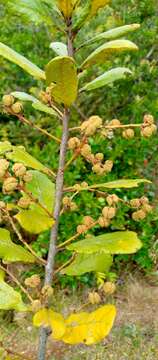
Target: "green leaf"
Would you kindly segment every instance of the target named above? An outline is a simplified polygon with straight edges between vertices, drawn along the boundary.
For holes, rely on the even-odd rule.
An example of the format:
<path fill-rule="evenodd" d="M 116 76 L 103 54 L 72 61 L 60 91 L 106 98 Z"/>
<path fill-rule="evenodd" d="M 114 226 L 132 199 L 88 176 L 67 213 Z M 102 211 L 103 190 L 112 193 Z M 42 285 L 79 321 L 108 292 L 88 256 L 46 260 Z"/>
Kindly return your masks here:
<path fill-rule="evenodd" d="M 26 186 L 26 190 L 30 192 L 33 196 L 34 198 L 39 200 L 40 204 L 41 204 L 46 207 L 49 212 L 52 212 L 54 207 L 55 188 L 55 184 L 44 174 L 43 174 L 38 171 L 32 170 L 33 171 L 28 171 L 32 174 L 32 178 L 31 182 L 27 183 Z"/>
<path fill-rule="evenodd" d="M 68 246 L 67 245 L 67 249 L 83 254 L 92 254 L 98 252 L 102 252 L 106 254 L 131 254 L 136 252 L 142 247 L 142 243 L 141 242 L 138 238 L 136 233 L 131 231 L 118 231 L 120 232 L 107 233 L 102 235 L 96 236 L 98 237 L 93 236 L 90 238 L 82 240 Z"/>
<path fill-rule="evenodd" d="M 12 92 L 11 94 L 16 98 L 17 98 L 21 101 L 28 101 L 32 102 L 32 107 L 35 109 L 45 113 L 49 114 L 53 116 L 58 116 L 57 112 L 50 107 L 49 107 L 41 102 L 36 98 L 35 97 L 24 92 Z"/>
<path fill-rule="evenodd" d="M 38 101 L 35 97 L 31 95 L 24 92 L 21 92 L 17 91 L 15 92 L 11 92 L 11 95 L 20 100 L 21 101 L 27 101 L 34 102 Z"/>
<path fill-rule="evenodd" d="M 1 228 L 0 229 L 0 258 L 4 259 L 3 260 L 3 262 L 16 262 L 33 263 L 35 260 L 34 256 L 22 247 L 22 246 L 14 244 L 11 240 L 9 231 L 5 229 Z"/>
<path fill-rule="evenodd" d="M 83 90 L 89 91 L 105 86 L 110 84 L 116 81 L 117 80 L 123 79 L 127 76 L 125 75 L 130 75 L 133 73 L 127 68 L 120 67 L 118 68 L 117 68 L 107 71 L 103 74 L 84 86 L 80 91 L 85 91 Z"/>
<path fill-rule="evenodd" d="M 57 55 L 62 56 L 68 56 L 68 52 L 67 47 L 64 43 L 60 42 L 52 42 L 50 45 L 50 47 Z"/>
<path fill-rule="evenodd" d="M 49 114 L 53 116 L 56 116 L 57 118 L 58 115 L 56 111 L 50 107 L 48 107 L 48 106 L 44 104 L 39 101 L 37 101 L 33 103 L 32 106 L 33 108 L 39 111 Z"/>
<path fill-rule="evenodd" d="M 14 162 L 18 162 L 23 163 L 26 167 L 33 168 L 33 169 L 41 171 L 47 174 L 49 174 L 49 169 L 48 169 L 37 160 L 25 151 L 26 150 L 18 146 L 13 146 L 12 149 L 13 149 L 12 152 L 10 152 L 6 153 L 6 157 Z"/>
<path fill-rule="evenodd" d="M 2 142 L 0 142 L 0 153 L 1 155 L 6 153 L 7 152 L 12 150 L 12 146 L 10 142 L 6 141 Z"/>
<path fill-rule="evenodd" d="M 109 270 L 112 264 L 112 256 L 108 254 L 101 253 L 97 252 L 99 253 L 87 254 L 77 254 L 77 255 L 74 261 L 68 266 L 61 271 L 61 273 L 66 274 L 72 276 L 79 276 L 87 272 L 98 272 L 107 273 Z"/>
<path fill-rule="evenodd" d="M 112 1 L 110 0 L 87 0 L 84 5 L 86 5 L 82 7 L 79 15 L 73 26 L 73 30 L 75 31 L 81 28 L 85 21 L 87 21 L 91 20 L 91 18 L 95 16 L 100 8 L 102 8 L 109 4 Z"/>
<path fill-rule="evenodd" d="M 85 46 L 89 45 L 95 42 L 102 40 L 112 40 L 117 39 L 128 34 L 129 33 L 134 31 L 140 28 L 140 24 L 129 24 L 131 25 L 126 25 L 109 30 L 105 32 L 101 33 L 86 41 L 80 46 L 81 48 Z"/>
<path fill-rule="evenodd" d="M 130 188 L 137 187 L 142 183 L 151 183 L 151 181 L 144 179 L 122 179 L 118 180 L 106 183 L 100 184 L 95 184 L 89 187 L 92 188 L 102 188 L 103 190 L 109 188 L 111 189 L 116 188 Z"/>
<path fill-rule="evenodd" d="M 132 42 L 128 40 L 115 40 L 104 44 L 96 49 L 93 53 L 90 54 L 86 60 L 82 63 L 81 68 L 86 68 L 91 65 L 97 63 L 102 63 L 110 57 L 111 55 L 116 53 L 117 54 L 121 52 L 128 51 L 138 50 L 138 47 Z"/>
<path fill-rule="evenodd" d="M 65 56 L 61 57 L 57 57 L 49 62 L 46 67 L 46 77 L 47 85 L 53 84 L 52 85 L 52 95 L 54 99 L 57 103 L 62 103 L 67 106 L 70 106 L 75 100 L 77 96 L 78 80 L 77 75 L 77 71 L 76 66 L 74 60 L 70 57 Z"/>
<path fill-rule="evenodd" d="M 26 306 L 23 302 L 20 294 L 16 291 L 4 281 L 4 273 L 1 269 L 0 272 L 0 310 L 10 310 L 23 311 L 27 311 L 27 307 Z"/>
<path fill-rule="evenodd" d="M 56 17 L 58 14 L 57 8 L 56 8 L 54 0 L 8 0 L 7 2 L 7 6 L 10 7 L 14 14 L 19 14 L 24 17 L 25 20 L 31 21 L 36 23 L 36 25 L 45 23 L 46 25 L 53 27 L 53 23 L 56 19 Z"/>
<path fill-rule="evenodd" d="M 0 42 L 0 55 L 4 57 L 6 59 L 18 65 L 19 66 L 31 75 L 37 79 L 40 79 L 45 80 L 45 74 L 43 70 L 42 70 L 37 66 L 29 61 L 28 59 L 16 52 L 12 49 L 4 44 Z"/>
<path fill-rule="evenodd" d="M 38 234 L 52 227 L 54 220 L 48 215 L 47 215 L 46 211 L 36 204 L 31 204 L 29 210 L 24 210 L 20 211 L 17 215 L 15 215 L 16 220 L 18 221 L 22 228 L 23 228 L 30 233 L 34 234 Z"/>

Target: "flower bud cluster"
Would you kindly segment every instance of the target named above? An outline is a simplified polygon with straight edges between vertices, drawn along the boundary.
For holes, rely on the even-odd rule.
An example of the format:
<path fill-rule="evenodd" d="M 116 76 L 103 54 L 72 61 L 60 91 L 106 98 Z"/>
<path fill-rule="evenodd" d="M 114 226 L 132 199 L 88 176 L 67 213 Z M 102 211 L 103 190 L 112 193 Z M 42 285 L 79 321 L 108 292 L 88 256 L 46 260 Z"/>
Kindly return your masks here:
<path fill-rule="evenodd" d="M 12 173 L 9 172 L 9 169 L 10 163 L 8 160 L 4 159 L 0 159 L 0 176 L 1 180 L 3 183 L 2 188 L 2 192 L 5 194 L 10 194 L 14 191 L 18 189 L 19 181 L 28 182 L 32 180 L 32 175 L 26 168 L 22 163 L 16 163 L 12 166 L 11 171 L 12 169 Z"/>
<path fill-rule="evenodd" d="M 151 136 L 156 133 L 157 129 L 157 127 L 154 123 L 154 119 L 152 115 L 146 114 L 144 117 L 143 126 L 142 124 L 141 131 L 141 135 L 146 138 L 150 137 Z"/>
<path fill-rule="evenodd" d="M 103 153 L 92 154 L 91 146 L 88 144 L 84 144 L 82 148 L 81 149 L 81 155 L 94 166 L 92 166 L 92 171 L 97 174 L 99 175 L 103 175 L 107 173 L 111 172 L 111 171 L 113 167 L 113 161 L 111 160 L 107 160 L 104 162 L 102 162 L 104 158 L 104 157 Z"/>
<path fill-rule="evenodd" d="M 70 138 L 68 142 L 68 148 L 71 150 L 75 150 L 79 148 L 80 148 L 81 144 L 80 140 L 76 137 L 72 137 L 74 138 Z"/>
<path fill-rule="evenodd" d="M 89 230 L 91 228 L 95 225 L 95 223 L 94 219 L 90 216 L 85 216 L 83 219 L 82 224 L 77 226 L 77 232 L 78 234 L 82 234 Z"/>
<path fill-rule="evenodd" d="M 35 288 L 40 286 L 41 282 L 39 275 L 35 274 L 36 275 L 32 275 L 32 276 L 25 279 L 25 284 L 26 286 L 31 288 Z"/>
<path fill-rule="evenodd" d="M 66 210 L 74 211 L 78 208 L 77 207 L 76 203 L 72 201 L 70 197 L 66 196 L 63 198 L 63 203 L 65 211 Z"/>
<path fill-rule="evenodd" d="M 144 196 L 139 199 L 132 199 L 130 202 L 131 207 L 137 209 L 132 215 L 132 219 L 135 221 L 139 221 L 144 220 L 149 213 L 152 212 L 152 207 L 149 203 L 149 201 L 147 197 Z"/>
<path fill-rule="evenodd" d="M 134 138 L 135 134 L 133 129 L 129 128 L 127 129 L 125 129 L 122 133 L 123 138 L 127 139 L 131 139 Z"/>
<path fill-rule="evenodd" d="M 5 107 L 9 107 L 15 114 L 19 114 L 23 112 L 23 106 L 21 102 L 20 101 L 16 101 L 15 103 L 15 99 L 12 95 L 8 94 L 9 95 L 4 95 L 2 99 L 2 102 Z"/>
<path fill-rule="evenodd" d="M 105 228 L 109 226 L 112 219 L 115 217 L 116 213 L 116 207 L 112 206 L 107 206 L 103 208 L 102 212 L 102 216 L 100 216 L 98 220 L 98 224 L 102 227 L 106 227 Z"/>
<path fill-rule="evenodd" d="M 88 295 L 88 299 L 90 303 L 94 305 L 95 304 L 99 304 L 101 302 L 101 298 L 98 292 L 92 291 L 94 292 L 90 292 Z"/>
<path fill-rule="evenodd" d="M 82 134 L 83 132 L 85 136 L 91 136 L 95 134 L 97 130 L 98 129 L 102 126 L 102 122 L 103 122 L 101 118 L 98 116 L 91 116 L 90 118 L 82 123 L 81 128 Z"/>
<path fill-rule="evenodd" d="M 112 295 L 116 290 L 116 285 L 112 282 L 109 281 L 104 283 L 102 288 L 105 294 L 108 295 Z"/>

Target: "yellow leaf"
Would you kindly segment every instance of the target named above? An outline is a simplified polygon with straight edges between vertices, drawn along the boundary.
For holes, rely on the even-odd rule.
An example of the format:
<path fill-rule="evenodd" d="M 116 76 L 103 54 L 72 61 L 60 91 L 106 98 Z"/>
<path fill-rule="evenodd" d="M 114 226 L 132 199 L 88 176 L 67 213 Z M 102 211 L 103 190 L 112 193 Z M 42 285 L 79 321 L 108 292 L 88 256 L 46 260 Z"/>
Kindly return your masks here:
<path fill-rule="evenodd" d="M 87 345 L 91 345 L 100 341 L 106 337 L 109 333 L 113 325 L 114 320 L 116 315 L 116 310 L 115 306 L 111 305 L 106 305 L 101 307 L 97 310 L 91 313 L 81 312 L 83 313 L 74 314 L 70 315 L 68 319 L 66 320 L 67 328 L 66 332 L 62 339 L 66 343 L 70 344 L 74 344 L 83 343 Z"/>
<path fill-rule="evenodd" d="M 63 14 L 65 18 L 67 18 L 71 17 L 71 16 L 76 4 L 77 4 L 78 0 L 58 0 L 58 6 L 60 10 Z"/>
<path fill-rule="evenodd" d="M 111 0 L 92 0 L 92 3 L 90 12 L 89 17 L 91 17 L 95 15 L 99 9 L 105 6 L 111 2 Z"/>
<path fill-rule="evenodd" d="M 34 315 L 33 322 L 34 326 L 38 327 L 43 326 L 50 326 L 52 330 L 52 335 L 53 339 L 58 340 L 60 340 L 63 336 L 66 330 L 66 327 L 65 320 L 61 314 L 57 313 L 50 309 L 49 310 L 45 308 L 44 308 L 40 310 Z"/>

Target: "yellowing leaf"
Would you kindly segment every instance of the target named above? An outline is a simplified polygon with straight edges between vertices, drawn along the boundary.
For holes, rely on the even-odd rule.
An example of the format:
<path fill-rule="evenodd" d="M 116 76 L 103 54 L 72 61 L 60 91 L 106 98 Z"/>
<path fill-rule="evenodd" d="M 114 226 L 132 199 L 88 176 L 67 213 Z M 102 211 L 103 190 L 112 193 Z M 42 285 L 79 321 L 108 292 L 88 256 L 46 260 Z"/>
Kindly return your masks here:
<path fill-rule="evenodd" d="M 21 246 L 13 243 L 11 240 L 9 231 L 3 228 L 0 228 L 0 258 L 4 260 L 2 261 L 7 263 L 10 262 L 16 262 L 33 263 L 35 260 L 34 256 Z"/>
<path fill-rule="evenodd" d="M 82 63 L 81 68 L 86 68 L 90 65 L 97 63 L 102 63 L 111 56 L 111 55 L 116 53 L 116 54 L 121 52 L 128 51 L 138 50 L 138 47 L 132 42 L 128 40 L 115 40 L 104 44 L 96 49 L 96 50 L 89 55 L 86 60 Z"/>
<path fill-rule="evenodd" d="M 78 81 L 77 72 L 76 66 L 74 61 L 71 57 L 65 56 L 60 56 L 55 58 L 48 63 L 46 67 L 46 80 L 48 85 L 52 84 L 52 96 L 57 103 L 62 103 L 67 106 L 70 106 L 75 100 L 77 96 Z"/>
<path fill-rule="evenodd" d="M 115 306 L 111 305 L 106 305 L 101 307 L 97 310 L 91 313 L 84 312 L 76 314 L 71 314 L 66 321 L 67 328 L 65 333 L 62 339 L 65 343 L 72 344 L 76 344 L 83 343 L 87 345 L 91 345 L 100 341 L 106 337 L 109 333 L 113 325 L 116 314 L 116 310 Z"/>
<path fill-rule="evenodd" d="M 99 253 L 87 254 L 77 254 L 73 262 L 68 266 L 62 270 L 62 273 L 65 274 L 72 276 L 79 276 L 87 272 L 92 272 L 92 271 L 105 273 L 109 271 L 109 269 L 112 264 L 112 260 L 113 260 L 111 255 L 98 252 Z"/>
<path fill-rule="evenodd" d="M 75 252 L 86 254 L 90 254 L 98 252 L 102 252 L 106 254 L 129 254 L 134 253 L 139 250 L 142 246 L 142 244 L 138 237 L 136 233 L 131 231 L 118 231 L 116 232 L 103 234 L 98 236 L 93 236 L 90 238 L 82 240 L 68 246 L 66 247 L 70 250 L 77 251 Z"/>
<path fill-rule="evenodd" d="M 116 315 L 116 310 L 115 306 L 111 305 L 106 305 L 101 307 L 95 311 L 90 313 L 83 312 L 72 314 L 65 320 L 61 314 L 57 313 L 52 310 L 44 309 L 41 310 L 36 313 L 33 319 L 33 324 L 38 327 L 43 326 L 50 326 L 52 329 L 52 333 L 53 339 L 60 340 L 66 343 L 71 344 L 76 344 L 83 343 L 87 345 L 91 345 L 100 341 L 106 337 L 109 333 L 113 325 L 114 320 Z"/>
<path fill-rule="evenodd" d="M 79 0 L 58 0 L 58 6 L 61 12 L 64 16 L 66 18 L 72 17 L 71 16 L 76 5 L 78 1 Z"/>
<path fill-rule="evenodd" d="M 119 179 L 121 180 L 116 180 L 111 182 L 99 184 L 95 184 L 90 187 L 93 188 L 102 188 L 104 189 L 109 188 L 113 189 L 112 188 L 120 189 L 118 188 L 130 188 L 137 187 L 142 183 L 150 183 L 152 182 L 146 179 Z"/>
<path fill-rule="evenodd" d="M 23 228 L 27 231 L 33 234 L 38 234 L 42 232 L 51 228 L 54 222 L 53 218 L 48 215 L 47 212 L 38 205 L 36 204 L 31 204 L 29 209 L 27 210 L 22 210 L 16 215 L 15 216 L 16 220 L 18 221 L 22 228 Z"/>
<path fill-rule="evenodd" d="M 0 310 L 14 310 L 12 309 L 19 311 L 27 311 L 27 308 L 23 302 L 20 294 L 16 291 L 4 281 L 4 277 L 5 275 L 3 271 L 1 269 L 0 272 Z"/>
<path fill-rule="evenodd" d="M 105 7 L 107 5 L 112 1 L 110 0 L 91 0 L 91 8 L 90 12 L 89 17 L 94 17 L 92 16 L 96 15 L 97 11 L 101 8 Z"/>
<path fill-rule="evenodd" d="M 0 42 L 0 55 L 7 59 L 8 60 L 20 66 L 20 67 L 26 71 L 31 75 L 37 79 L 40 79 L 45 80 L 45 75 L 44 71 L 39 68 L 39 67 L 32 63 L 26 58 L 15 51 L 6 45 Z"/>
<path fill-rule="evenodd" d="M 45 309 L 45 308 L 40 310 L 34 315 L 33 322 L 34 326 L 38 327 L 43 326 L 50 326 L 52 330 L 52 335 L 53 339 L 58 340 L 60 340 L 63 336 L 66 330 L 66 326 L 65 321 L 63 317 L 60 313 L 57 313 L 50 309 Z"/>

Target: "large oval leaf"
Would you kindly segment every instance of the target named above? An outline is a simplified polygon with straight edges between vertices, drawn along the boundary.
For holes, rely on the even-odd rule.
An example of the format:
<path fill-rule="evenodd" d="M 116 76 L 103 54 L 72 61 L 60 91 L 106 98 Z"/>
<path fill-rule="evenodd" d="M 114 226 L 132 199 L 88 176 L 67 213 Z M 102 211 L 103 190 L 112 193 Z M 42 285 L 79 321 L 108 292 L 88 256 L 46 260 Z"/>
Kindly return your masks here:
<path fill-rule="evenodd" d="M 4 273 L 1 269 L 0 271 L 0 310 L 10 310 L 23 311 L 27 311 L 27 308 L 23 302 L 20 294 L 16 291 L 4 281 Z"/>
<path fill-rule="evenodd" d="M 90 91 L 96 89 L 110 84 L 116 81 L 117 80 L 123 79 L 127 76 L 125 75 L 130 75 L 133 73 L 127 68 L 123 68 L 117 68 L 110 70 L 106 72 L 89 83 L 88 83 L 80 90 L 82 91 L 87 90 L 85 91 Z"/>
<path fill-rule="evenodd" d="M 39 234 L 42 232 L 51 228 L 54 222 L 53 218 L 48 215 L 45 210 L 40 207 L 39 205 L 35 204 L 31 204 L 29 209 L 27 210 L 22 210 L 16 215 L 15 216 L 16 220 L 18 221 L 22 228 L 23 228 L 30 233 L 35 234 Z"/>
<path fill-rule="evenodd" d="M 66 331 L 63 337 L 62 336 L 62 340 L 66 343 L 74 345 L 76 344 L 83 343 L 87 345 L 91 345 L 101 341 L 103 339 L 108 335 L 113 325 L 115 319 L 116 313 L 116 309 L 114 305 L 104 305 L 93 312 L 89 313 L 84 312 L 71 314 L 66 320 Z"/>
<path fill-rule="evenodd" d="M 44 71 L 39 68 L 39 67 L 32 63 L 26 58 L 15 51 L 6 45 L 0 42 L 0 55 L 7 59 L 8 60 L 18 65 L 19 66 L 31 75 L 37 79 L 40 79 L 45 80 L 45 75 Z"/>
<path fill-rule="evenodd" d="M 99 253 L 87 254 L 77 254 L 75 260 L 68 266 L 61 271 L 61 273 L 66 274 L 72 276 L 79 276 L 86 273 L 87 272 L 98 272 L 107 273 L 109 270 L 112 264 L 112 256 L 108 254 L 101 253 L 97 252 Z"/>
<path fill-rule="evenodd" d="M 6 153 L 7 152 L 11 151 L 13 147 L 10 142 L 6 141 L 2 142 L 0 142 L 0 154 L 2 155 Z"/>
<path fill-rule="evenodd" d="M 115 40 L 104 44 L 96 49 L 93 53 L 90 54 L 86 60 L 82 63 L 81 68 L 86 68 L 91 65 L 97 63 L 102 63 L 107 59 L 113 54 L 121 52 L 128 51 L 138 50 L 138 47 L 132 42 L 128 40 Z"/>
<path fill-rule="evenodd" d="M 112 29 L 102 33 L 100 33 L 92 38 L 86 41 L 80 46 L 81 48 L 85 46 L 101 40 L 113 40 L 121 37 L 127 35 L 127 34 L 136 30 L 139 28 L 140 28 L 140 24 L 129 24 L 131 25 L 126 25 Z"/>
<path fill-rule="evenodd" d="M 74 61 L 71 57 L 65 56 L 61 57 L 57 57 L 49 62 L 47 66 L 46 67 L 46 80 L 48 85 L 52 84 L 52 95 L 54 99 L 57 103 L 62 103 L 67 106 L 70 106 L 75 100 L 77 96 L 78 81 L 77 72 L 76 66 Z"/>
<path fill-rule="evenodd" d="M 42 164 L 32 156 L 25 151 L 26 150 L 21 147 L 17 146 L 18 147 L 14 146 L 12 148 L 12 152 L 10 152 L 6 153 L 6 157 L 14 162 L 18 162 L 22 163 L 27 167 L 35 169 L 43 172 L 49 174 L 49 169 L 48 169 Z"/>
<path fill-rule="evenodd" d="M 144 179 L 119 179 L 121 180 L 116 180 L 111 182 L 100 184 L 95 184 L 89 187 L 92 188 L 102 188 L 104 191 L 104 188 L 108 188 L 112 189 L 115 188 L 130 188 L 137 187 L 142 183 L 151 183 L 151 181 Z"/>
<path fill-rule="evenodd" d="M 75 251 L 82 254 L 91 254 L 95 253 L 99 251 L 104 253 L 107 254 L 131 254 L 136 252 L 142 247 L 142 243 L 141 242 L 138 238 L 136 233 L 131 231 L 118 231 L 120 232 L 107 233 L 96 237 L 92 235 L 92 238 L 85 239 L 77 242 L 68 246 L 67 245 L 67 249 Z"/>
<path fill-rule="evenodd" d="M 68 52 L 67 47 L 64 43 L 60 42 L 52 42 L 50 45 L 50 47 L 57 55 L 62 56 L 68 56 Z"/>
<path fill-rule="evenodd" d="M 28 183 L 26 184 L 26 188 L 33 196 L 36 199 L 44 206 L 45 206 L 48 211 L 51 212 L 53 211 L 54 204 L 55 190 L 55 185 L 46 175 L 39 172 L 40 171 L 35 171 L 33 170 L 28 172 L 32 174 L 32 180 Z"/>
<path fill-rule="evenodd" d="M 14 244 L 11 240 L 9 231 L 5 229 L 1 228 L 0 229 L 0 258 L 4 259 L 3 260 L 3 262 L 16 262 L 33 263 L 35 260 L 34 256 L 22 247 L 22 246 Z"/>

